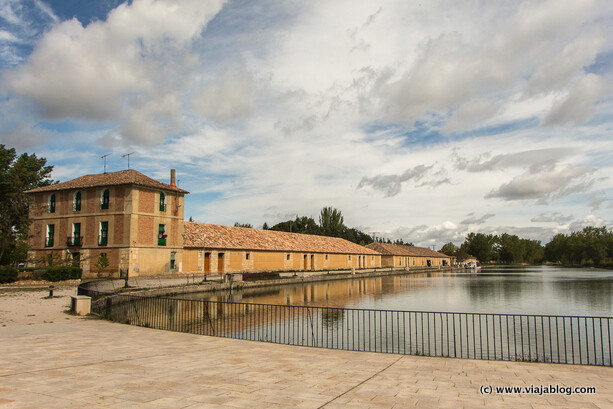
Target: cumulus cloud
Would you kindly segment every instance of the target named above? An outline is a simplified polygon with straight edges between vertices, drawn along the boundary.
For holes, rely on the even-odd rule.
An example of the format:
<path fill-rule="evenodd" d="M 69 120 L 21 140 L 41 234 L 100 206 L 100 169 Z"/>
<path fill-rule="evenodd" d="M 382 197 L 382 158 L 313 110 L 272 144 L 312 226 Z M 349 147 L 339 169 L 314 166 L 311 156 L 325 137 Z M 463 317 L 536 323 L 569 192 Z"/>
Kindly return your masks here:
<path fill-rule="evenodd" d="M 524 200 L 533 199 L 540 200 L 543 204 L 547 199 L 561 197 L 575 193 L 586 191 L 592 184 L 594 180 L 588 177 L 595 172 L 594 168 L 585 166 L 579 167 L 575 167 L 571 165 L 561 165 L 559 166 L 549 166 L 542 168 L 532 169 L 525 173 L 514 178 L 509 182 L 489 192 L 484 198 L 498 198 L 509 201 L 512 200 Z"/>
<path fill-rule="evenodd" d="M 175 2 L 160 0 L 137 0 L 129 4 L 125 3 L 112 10 L 105 21 L 95 21 L 84 27 L 75 18 L 56 25 L 43 36 L 25 64 L 3 75 L 3 85 L 8 92 L 28 99 L 36 104 L 44 115 L 51 119 L 76 118 L 99 120 L 118 120 L 125 111 L 133 107 L 134 101 L 143 100 L 162 101 L 182 90 L 185 71 L 194 65 L 194 57 L 189 53 L 192 40 L 198 37 L 205 26 L 221 8 L 222 2 L 217 0 L 202 1 L 196 0 L 182 2 L 180 8 Z M 131 123 L 123 123 L 122 128 L 133 129 Z M 178 115 L 168 110 L 167 115 Z M 128 132 L 125 136 L 129 138 L 133 135 Z M 127 118 L 128 122 L 139 119 Z M 154 135 L 153 141 L 160 140 Z"/>
<path fill-rule="evenodd" d="M 592 214 L 590 214 L 585 216 L 582 220 L 578 220 L 574 222 L 569 225 L 568 230 L 572 232 L 581 230 L 585 227 L 588 226 L 601 227 L 605 225 L 605 220 L 602 218 Z"/>
<path fill-rule="evenodd" d="M 495 11 L 487 5 L 475 6 L 474 14 L 490 14 L 493 21 L 507 13 L 504 22 L 500 21 L 495 26 L 481 25 L 479 34 L 465 30 L 456 21 L 469 16 L 454 15 L 448 30 L 422 41 L 418 53 L 408 66 L 400 64 L 382 73 L 375 86 L 374 95 L 380 99 L 385 114 L 392 120 L 412 123 L 433 111 L 449 117 L 442 129 L 445 133 L 461 131 L 492 121 L 506 107 L 515 105 L 538 94 L 565 94 L 569 83 L 584 75 L 584 69 L 594 62 L 596 57 L 603 49 L 606 36 L 602 30 L 581 31 L 582 24 L 596 17 L 597 9 L 594 1 L 573 2 L 562 9 L 554 0 L 540 2 L 525 2 L 514 9 Z M 552 110 L 545 124 L 558 123 L 572 110 L 583 104 L 571 117 L 571 121 L 582 122 L 591 114 L 591 106 L 597 99 L 598 77 L 590 73 L 565 99 L 548 108 Z"/>
<path fill-rule="evenodd" d="M 357 187 L 358 189 L 366 187 L 370 187 L 384 193 L 385 197 L 392 197 L 400 193 L 403 183 L 411 180 L 415 182 L 417 187 L 425 187 L 423 186 L 435 187 L 443 184 L 447 184 L 451 183 L 449 178 L 443 176 L 444 170 L 432 172 L 434 165 L 427 166 L 423 165 L 420 165 L 406 170 L 401 174 L 397 175 L 378 175 L 371 177 L 364 176 L 360 181 Z"/>

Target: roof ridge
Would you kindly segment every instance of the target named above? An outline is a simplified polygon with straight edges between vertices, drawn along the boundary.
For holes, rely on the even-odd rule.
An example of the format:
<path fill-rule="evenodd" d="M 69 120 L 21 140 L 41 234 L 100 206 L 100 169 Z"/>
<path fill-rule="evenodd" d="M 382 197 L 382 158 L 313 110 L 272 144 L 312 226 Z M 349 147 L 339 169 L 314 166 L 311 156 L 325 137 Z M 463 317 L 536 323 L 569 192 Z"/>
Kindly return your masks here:
<path fill-rule="evenodd" d="M 187 194 L 190 192 L 170 185 L 152 178 L 134 169 L 125 169 L 118 171 L 85 175 L 66 181 L 47 186 L 36 188 L 25 192 L 28 193 L 46 192 L 51 191 L 89 188 L 105 186 L 132 185 L 142 186 Z"/>

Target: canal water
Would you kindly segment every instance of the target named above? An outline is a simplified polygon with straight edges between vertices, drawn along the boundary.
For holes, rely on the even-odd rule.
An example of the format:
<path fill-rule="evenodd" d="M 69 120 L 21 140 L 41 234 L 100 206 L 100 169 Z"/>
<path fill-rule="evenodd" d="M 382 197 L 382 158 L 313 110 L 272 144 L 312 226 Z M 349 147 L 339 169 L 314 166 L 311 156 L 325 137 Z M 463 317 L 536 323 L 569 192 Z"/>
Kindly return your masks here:
<path fill-rule="evenodd" d="M 613 270 L 586 268 L 564 268 L 548 266 L 531 266 L 527 267 L 503 267 L 485 268 L 480 271 L 438 272 L 332 281 L 250 289 L 208 295 L 200 294 L 199 299 L 268 304 L 388 310 L 513 314 L 583 316 L 613 316 Z"/>
<path fill-rule="evenodd" d="M 295 345 L 378 352 L 485 359 L 533 361 L 612 366 L 613 332 L 613 271 L 594 269 L 544 267 L 504 267 L 484 269 L 479 272 L 433 272 L 370 278 L 361 278 L 223 292 L 155 298 L 127 295 L 107 300 L 102 315 L 113 320 L 149 327 L 201 334 Z"/>

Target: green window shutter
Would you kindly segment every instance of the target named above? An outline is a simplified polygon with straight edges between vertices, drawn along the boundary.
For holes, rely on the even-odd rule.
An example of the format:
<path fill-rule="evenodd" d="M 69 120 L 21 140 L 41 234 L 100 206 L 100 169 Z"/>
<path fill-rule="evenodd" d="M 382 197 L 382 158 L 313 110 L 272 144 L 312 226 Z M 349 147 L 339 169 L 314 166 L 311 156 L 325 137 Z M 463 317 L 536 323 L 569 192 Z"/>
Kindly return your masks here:
<path fill-rule="evenodd" d="M 99 245 L 107 245 L 108 241 L 108 223 L 109 222 L 105 221 L 104 222 L 100 222 L 100 230 L 99 241 Z"/>
<path fill-rule="evenodd" d="M 159 210 L 163 212 L 165 212 L 166 211 L 166 207 L 165 194 L 162 192 L 160 192 L 160 197 Z"/>
<path fill-rule="evenodd" d="M 81 193 L 80 191 L 75 193 L 74 201 L 73 205 L 74 211 L 80 211 L 81 209 Z"/>
<path fill-rule="evenodd" d="M 54 226 L 52 223 L 51 225 L 47 225 L 47 236 L 45 242 L 45 247 L 53 247 L 54 243 Z"/>
<path fill-rule="evenodd" d="M 175 252 L 171 252 L 170 263 L 170 269 L 174 270 L 176 267 L 176 262 L 175 260 L 176 254 Z"/>
<path fill-rule="evenodd" d="M 56 202 L 56 198 L 55 194 L 51 194 L 49 198 L 49 211 L 50 213 L 54 213 L 55 212 Z"/>
<path fill-rule="evenodd" d="M 158 239 L 158 245 L 163 246 L 167 245 L 166 244 L 166 239 L 167 237 L 164 224 L 159 224 Z"/>
<path fill-rule="evenodd" d="M 109 207 L 109 200 L 110 194 L 108 189 L 105 189 L 103 192 L 101 200 L 101 209 L 108 209 Z"/>
<path fill-rule="evenodd" d="M 73 231 L 72 244 L 75 245 L 81 245 L 82 243 L 81 230 L 81 224 L 79 223 L 74 223 L 73 226 Z"/>

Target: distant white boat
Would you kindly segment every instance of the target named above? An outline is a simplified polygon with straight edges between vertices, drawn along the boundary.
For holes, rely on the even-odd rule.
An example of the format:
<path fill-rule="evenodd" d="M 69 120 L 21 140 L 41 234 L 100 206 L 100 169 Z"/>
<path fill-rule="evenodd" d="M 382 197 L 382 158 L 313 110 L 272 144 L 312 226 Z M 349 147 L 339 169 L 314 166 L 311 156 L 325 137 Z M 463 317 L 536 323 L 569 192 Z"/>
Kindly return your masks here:
<path fill-rule="evenodd" d="M 479 270 L 481 269 L 481 265 L 479 261 L 478 260 L 476 261 L 470 261 L 466 263 L 465 268 L 468 269 Z"/>

